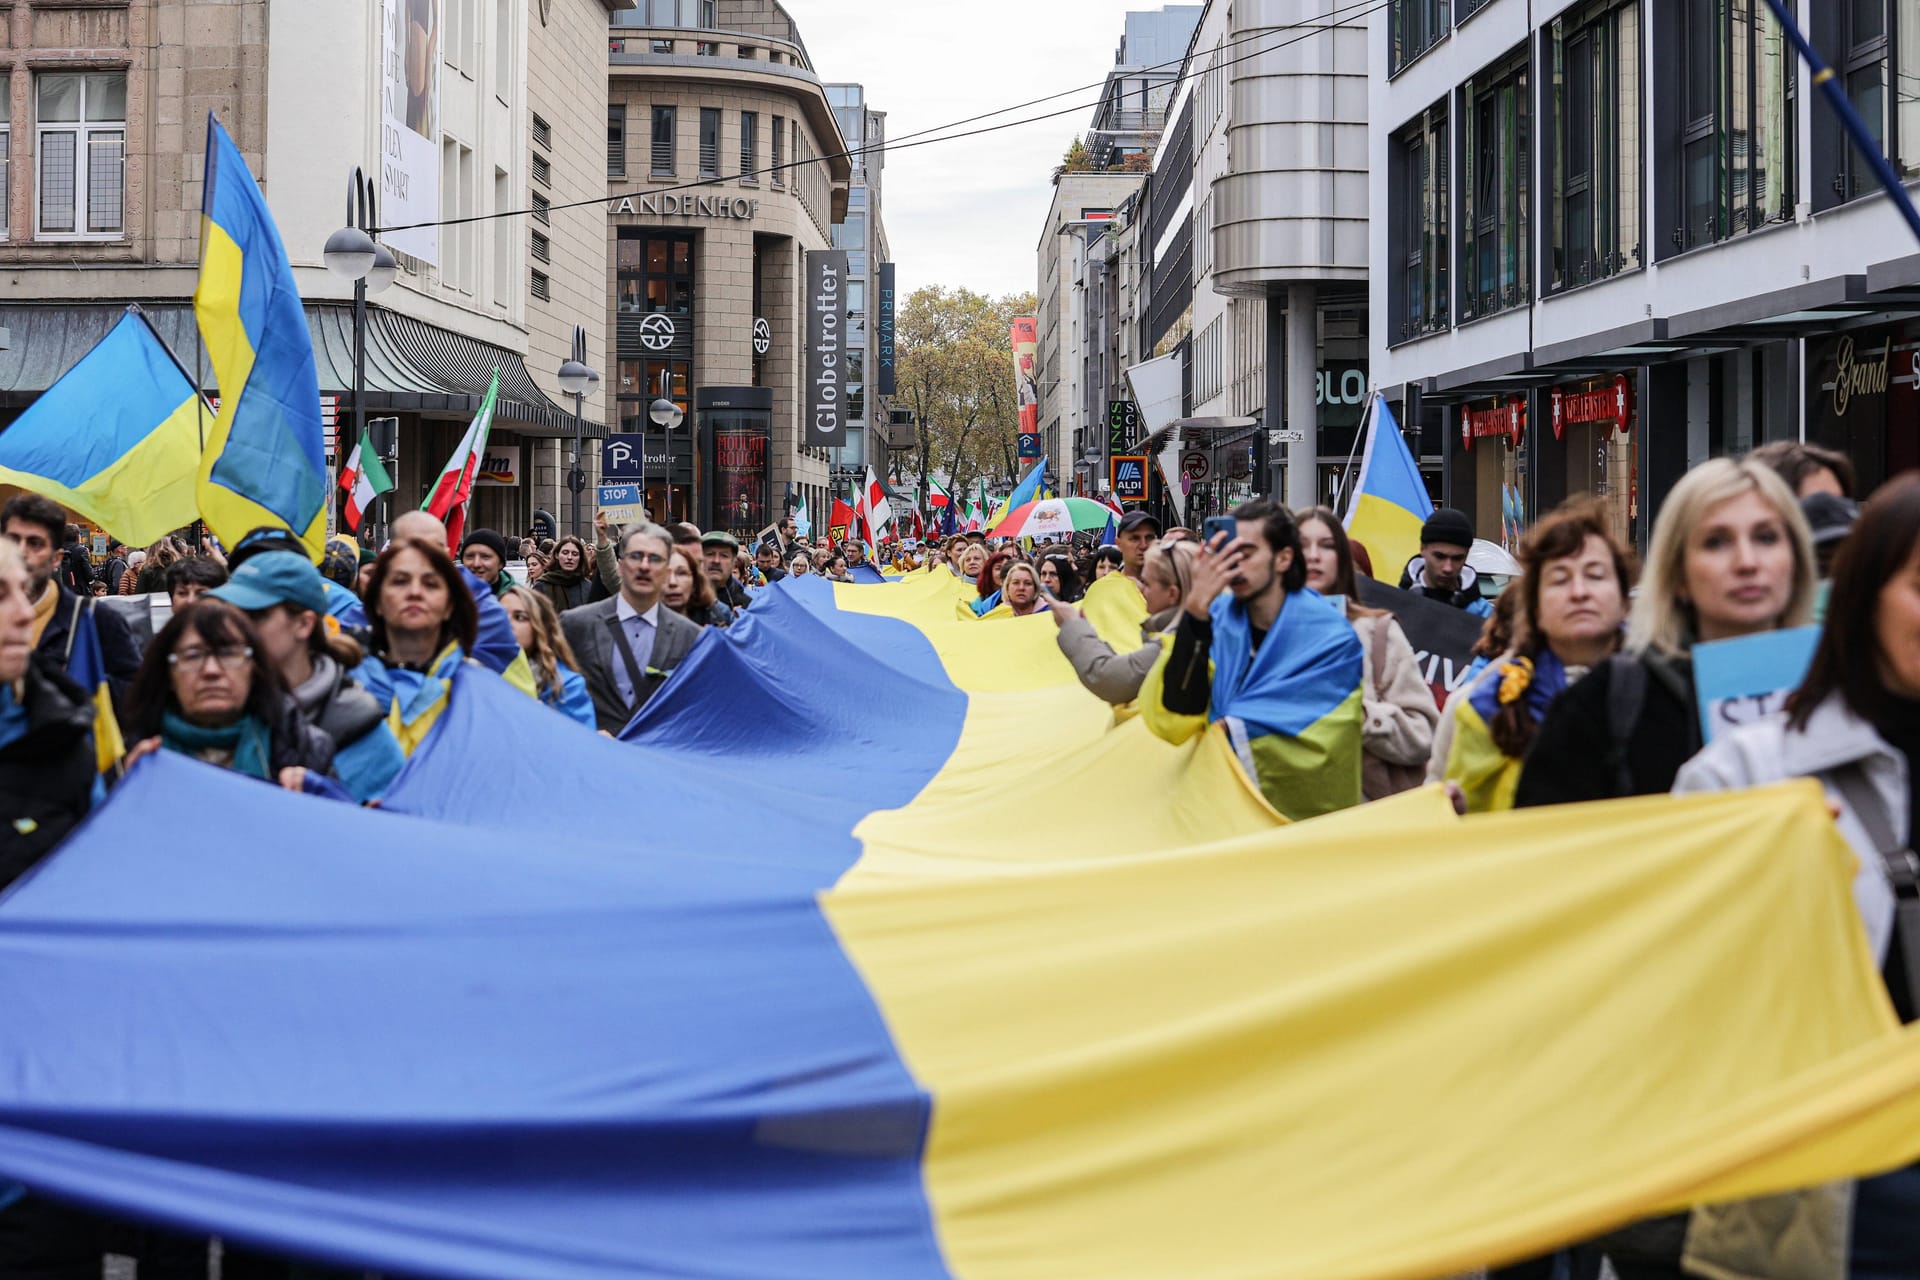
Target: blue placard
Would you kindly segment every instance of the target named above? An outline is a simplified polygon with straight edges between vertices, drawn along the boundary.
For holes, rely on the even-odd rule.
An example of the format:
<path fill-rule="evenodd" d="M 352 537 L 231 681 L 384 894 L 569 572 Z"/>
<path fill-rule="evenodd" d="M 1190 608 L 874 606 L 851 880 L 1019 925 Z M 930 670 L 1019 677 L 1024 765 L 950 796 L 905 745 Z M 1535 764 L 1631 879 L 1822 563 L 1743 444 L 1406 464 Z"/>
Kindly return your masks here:
<path fill-rule="evenodd" d="M 643 502 L 639 484 L 617 484 L 601 484 L 598 488 L 597 509 L 606 514 L 609 520 L 617 525 L 635 521 L 641 518 Z"/>
<path fill-rule="evenodd" d="M 601 475 L 608 480 L 642 478 L 643 436 L 637 433 L 615 433 L 606 437 L 602 444 Z"/>
<path fill-rule="evenodd" d="M 1705 741 L 1711 742 L 1720 733 L 1783 709 L 1787 698 L 1803 681 L 1822 630 L 1817 626 L 1808 626 L 1695 645 L 1692 650 L 1697 702 Z"/>

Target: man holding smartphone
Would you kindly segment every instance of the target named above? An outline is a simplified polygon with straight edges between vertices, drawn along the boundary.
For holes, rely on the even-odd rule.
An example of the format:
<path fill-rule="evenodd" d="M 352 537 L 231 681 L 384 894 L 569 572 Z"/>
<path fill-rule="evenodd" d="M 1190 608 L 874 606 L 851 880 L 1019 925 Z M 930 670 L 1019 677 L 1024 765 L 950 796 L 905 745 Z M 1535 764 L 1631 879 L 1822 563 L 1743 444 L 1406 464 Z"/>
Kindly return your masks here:
<path fill-rule="evenodd" d="M 1309 590 L 1297 525 L 1283 505 L 1260 498 L 1232 512 L 1232 530 L 1209 520 L 1207 542 L 1197 557 L 1167 660 L 1148 679 L 1139 696 L 1145 720 L 1157 736 L 1179 745 L 1217 723 L 1222 723 L 1241 761 L 1276 811 L 1297 820 L 1361 802 L 1362 646 L 1349 622 Z"/>

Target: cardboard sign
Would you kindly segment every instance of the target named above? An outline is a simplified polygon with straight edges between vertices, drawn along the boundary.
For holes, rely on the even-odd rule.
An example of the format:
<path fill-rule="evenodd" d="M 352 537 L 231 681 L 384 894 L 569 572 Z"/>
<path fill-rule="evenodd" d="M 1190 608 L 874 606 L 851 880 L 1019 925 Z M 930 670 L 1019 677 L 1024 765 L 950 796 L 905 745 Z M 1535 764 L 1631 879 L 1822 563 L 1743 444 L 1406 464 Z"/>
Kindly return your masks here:
<path fill-rule="evenodd" d="M 597 508 L 613 525 L 622 525 L 635 522 L 641 518 L 643 503 L 639 484 L 616 483 L 598 485 Z"/>
<path fill-rule="evenodd" d="M 1705 742 L 1710 742 L 1730 729 L 1784 709 L 1788 696 L 1803 683 L 1822 629 L 1817 626 L 1809 626 L 1696 645 L 1692 650 L 1697 702 Z"/>

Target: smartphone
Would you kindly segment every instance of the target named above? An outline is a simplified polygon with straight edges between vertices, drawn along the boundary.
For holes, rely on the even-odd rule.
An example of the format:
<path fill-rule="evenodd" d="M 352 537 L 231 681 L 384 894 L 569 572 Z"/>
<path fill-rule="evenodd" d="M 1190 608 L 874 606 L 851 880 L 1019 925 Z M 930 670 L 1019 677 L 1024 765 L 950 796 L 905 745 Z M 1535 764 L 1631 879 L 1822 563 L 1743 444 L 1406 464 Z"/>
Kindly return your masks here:
<path fill-rule="evenodd" d="M 1216 516 L 1207 518 L 1204 522 L 1202 532 L 1202 540 L 1204 545 L 1210 548 L 1214 546 L 1216 535 L 1224 533 L 1229 543 L 1237 536 L 1237 522 L 1232 516 Z"/>

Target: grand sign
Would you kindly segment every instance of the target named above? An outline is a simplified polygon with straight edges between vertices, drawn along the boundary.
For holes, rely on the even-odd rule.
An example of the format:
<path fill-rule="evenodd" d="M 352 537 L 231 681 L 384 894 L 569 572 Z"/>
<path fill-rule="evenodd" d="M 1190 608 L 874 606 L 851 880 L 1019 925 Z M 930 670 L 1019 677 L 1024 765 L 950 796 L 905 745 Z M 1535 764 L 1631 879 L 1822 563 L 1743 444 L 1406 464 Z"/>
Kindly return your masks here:
<path fill-rule="evenodd" d="M 612 198 L 607 201 L 607 216 L 678 216 L 708 218 L 719 220 L 753 220 L 757 215 L 759 200 L 741 197 L 715 196 L 687 194 L 656 193 Z"/>
<path fill-rule="evenodd" d="M 1570 425 L 1597 424 L 1607 426 L 1622 434 L 1629 432 L 1632 423 L 1634 406 L 1633 382 L 1626 374 L 1615 375 L 1610 385 L 1584 391 L 1567 391 L 1555 387 L 1550 396 L 1552 428 L 1556 440 L 1563 439 L 1565 428 Z"/>
<path fill-rule="evenodd" d="M 1890 333 L 1882 339 L 1877 349 L 1858 350 L 1853 335 L 1842 336 L 1836 347 L 1834 357 L 1834 378 L 1831 388 L 1832 415 L 1843 419 L 1856 399 L 1861 397 L 1884 396 L 1890 388 L 1892 341 Z"/>

